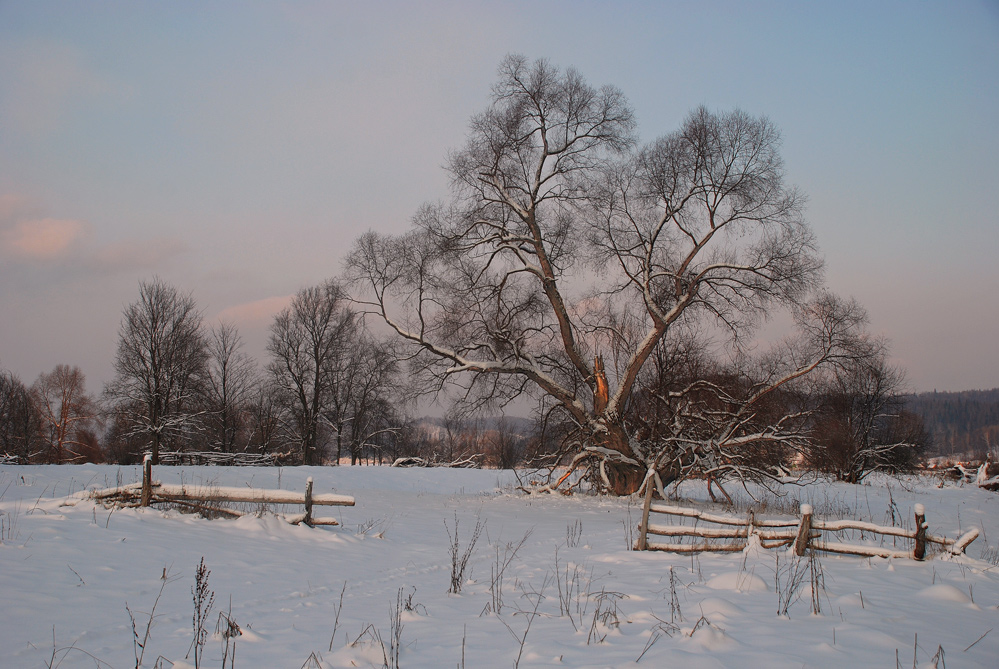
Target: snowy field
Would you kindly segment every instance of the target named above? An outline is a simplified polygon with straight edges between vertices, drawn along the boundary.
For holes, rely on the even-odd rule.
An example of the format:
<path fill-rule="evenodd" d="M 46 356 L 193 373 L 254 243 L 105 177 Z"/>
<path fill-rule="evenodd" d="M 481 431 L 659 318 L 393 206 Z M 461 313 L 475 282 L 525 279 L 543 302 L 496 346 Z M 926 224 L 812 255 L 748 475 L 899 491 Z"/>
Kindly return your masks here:
<path fill-rule="evenodd" d="M 352 468 L 155 468 L 154 478 L 170 483 L 304 490 L 307 476 L 315 477 L 315 492 L 354 495 L 356 507 L 321 507 L 316 513 L 340 517 L 341 527 L 294 527 L 271 513 L 212 520 L 174 510 L 106 509 L 76 495 L 82 490 L 141 481 L 139 467 L 87 466 L 0 467 L 0 667 L 134 667 L 143 651 L 143 666 L 194 667 L 192 615 L 196 568 L 203 557 L 213 598 L 201 667 L 222 667 L 225 640 L 216 631 L 220 613 L 227 613 L 243 632 L 229 641 L 236 667 L 634 667 L 999 667 L 999 575 L 995 548 L 999 541 L 999 494 L 922 479 L 883 479 L 860 487 L 823 482 L 787 488 L 787 498 L 764 497 L 764 516 L 795 510 L 799 502 L 811 502 L 818 517 L 850 517 L 886 524 L 912 525 L 913 504 L 924 504 L 931 533 L 953 537 L 975 526 L 983 532 L 963 558 L 935 557 L 924 562 L 824 555 L 818 561 L 824 587 L 815 589 L 821 613 L 812 614 L 811 575 L 785 549 L 695 556 L 629 551 L 640 515 L 641 500 L 523 495 L 510 472 L 479 470 Z M 470 555 L 460 594 L 451 594 L 450 540 L 456 521 L 460 559 L 479 521 L 483 532 Z M 141 642 L 154 604 L 155 612 L 144 651 L 133 644 L 133 624 Z M 705 485 L 693 483 L 680 492 L 696 501 L 706 497 Z M 796 589 L 790 576 L 799 565 L 804 575 Z"/>

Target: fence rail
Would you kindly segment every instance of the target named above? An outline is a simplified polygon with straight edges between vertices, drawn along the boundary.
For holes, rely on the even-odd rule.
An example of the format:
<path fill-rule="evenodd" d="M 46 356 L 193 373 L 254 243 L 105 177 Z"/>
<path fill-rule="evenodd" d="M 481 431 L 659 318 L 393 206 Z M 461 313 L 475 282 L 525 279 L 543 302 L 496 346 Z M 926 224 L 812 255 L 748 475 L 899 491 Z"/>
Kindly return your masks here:
<path fill-rule="evenodd" d="M 227 466 L 273 466 L 278 462 L 273 454 L 247 453 L 228 453 L 209 451 L 164 451 L 159 453 L 159 465 L 204 465 Z"/>
<path fill-rule="evenodd" d="M 923 505 L 917 503 L 914 508 L 915 530 L 877 524 L 851 519 L 828 521 L 815 518 L 811 505 L 801 504 L 799 518 L 794 520 L 756 518 L 753 512 L 744 517 L 710 513 L 692 508 L 651 502 L 652 486 L 648 486 L 635 549 L 688 553 L 713 551 L 732 552 L 743 551 L 755 538 L 765 549 L 793 545 L 794 552 L 801 557 L 809 549 L 851 555 L 924 559 L 928 542 L 939 545 L 952 554 L 962 554 L 980 532 L 973 528 L 956 539 L 929 534 Z M 853 544 L 831 540 L 830 536 L 849 530 L 913 540 L 912 550 L 901 550 L 873 544 Z M 696 523 L 706 523 L 710 526 L 652 523 L 649 516 L 653 513 L 669 516 L 694 519 Z M 674 541 L 668 543 L 650 542 L 649 535 L 676 538 L 696 537 L 705 541 L 689 543 Z"/>
<path fill-rule="evenodd" d="M 285 519 L 294 524 L 321 525 L 334 526 L 340 523 L 334 518 L 313 516 L 313 506 L 355 506 L 355 500 L 351 496 L 332 494 L 313 494 L 313 479 L 308 477 L 304 493 L 288 490 L 231 487 L 164 484 L 152 480 L 151 458 L 147 455 L 143 463 L 143 482 L 95 491 L 91 494 L 96 500 L 130 503 L 145 507 L 155 503 L 174 503 L 233 516 L 244 515 L 238 511 L 218 507 L 210 508 L 204 504 L 222 502 L 297 505 L 304 506 L 304 513 L 285 515 Z"/>

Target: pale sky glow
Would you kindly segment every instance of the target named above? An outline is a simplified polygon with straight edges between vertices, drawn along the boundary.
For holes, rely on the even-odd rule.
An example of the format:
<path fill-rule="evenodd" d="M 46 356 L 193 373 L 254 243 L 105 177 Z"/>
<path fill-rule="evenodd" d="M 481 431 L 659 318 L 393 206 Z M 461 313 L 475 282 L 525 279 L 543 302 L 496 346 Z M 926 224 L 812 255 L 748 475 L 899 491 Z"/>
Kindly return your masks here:
<path fill-rule="evenodd" d="M 421 203 L 447 196 L 446 153 L 462 144 L 469 117 L 485 108 L 499 61 L 509 52 L 575 67 L 594 85 L 614 84 L 631 100 L 645 141 L 673 130 L 696 105 L 769 116 L 783 132 L 787 178 L 809 196 L 807 215 L 825 255 L 829 288 L 866 305 L 875 331 L 887 336 L 915 391 L 999 387 L 999 4 L 994 0 L 938 2 L 334 2 L 256 3 L 48 2 L 0 1 L 0 368 L 16 371 L 27 384 L 59 363 L 81 366 L 94 393 L 109 379 L 122 308 L 137 298 L 139 281 L 158 276 L 193 294 L 210 324 L 223 317 L 236 323 L 252 355 L 262 362 L 269 320 L 296 290 L 335 275 L 354 238 L 366 230 L 402 232 Z"/>

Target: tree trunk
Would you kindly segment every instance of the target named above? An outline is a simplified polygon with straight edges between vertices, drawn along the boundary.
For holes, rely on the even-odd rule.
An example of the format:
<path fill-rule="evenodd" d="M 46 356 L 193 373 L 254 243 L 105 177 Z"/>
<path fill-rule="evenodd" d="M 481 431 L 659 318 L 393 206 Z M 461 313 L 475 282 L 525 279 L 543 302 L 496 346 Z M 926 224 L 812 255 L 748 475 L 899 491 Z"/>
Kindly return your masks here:
<path fill-rule="evenodd" d="M 159 465 L 160 437 L 159 432 L 152 432 L 152 452 L 151 454 L 152 458 L 151 465 Z"/>
<path fill-rule="evenodd" d="M 315 435 L 311 426 L 307 430 L 302 441 L 302 463 L 306 466 L 310 466 L 314 464 L 313 460 L 313 456 L 315 448 Z"/>
<path fill-rule="evenodd" d="M 609 483 L 609 492 L 615 495 L 622 496 L 633 494 L 638 491 L 647 473 L 643 467 L 629 463 L 606 461 L 603 466 Z M 622 423 L 616 422 L 607 424 L 608 431 L 599 436 L 601 446 L 616 451 L 629 458 L 637 460 L 628 442 L 627 434 Z"/>
<path fill-rule="evenodd" d="M 607 477 L 610 483 L 610 487 L 609 492 L 618 496 L 624 496 L 636 493 L 645 477 L 645 472 L 639 467 L 626 463 L 622 463 L 606 462 L 605 467 Z"/>

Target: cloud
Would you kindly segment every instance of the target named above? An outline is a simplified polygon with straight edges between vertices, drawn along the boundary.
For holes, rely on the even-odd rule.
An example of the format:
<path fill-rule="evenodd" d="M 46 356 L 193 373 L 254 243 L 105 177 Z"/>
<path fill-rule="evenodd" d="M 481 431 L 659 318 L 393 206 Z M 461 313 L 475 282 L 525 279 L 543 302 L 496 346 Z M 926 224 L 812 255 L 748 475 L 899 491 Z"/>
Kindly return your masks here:
<path fill-rule="evenodd" d="M 256 326 L 268 324 L 276 314 L 288 306 L 293 299 L 293 295 L 288 295 L 267 298 L 226 308 L 218 314 L 218 320 L 237 323 L 246 326 Z"/>
<path fill-rule="evenodd" d="M 151 239 L 126 239 L 100 244 L 96 239 L 95 227 L 86 221 L 46 216 L 43 205 L 16 193 L 0 193 L 0 258 L 9 262 L 11 270 L 21 272 L 34 266 L 51 280 L 57 280 L 51 269 L 57 266 L 64 271 L 58 274 L 64 280 L 68 277 L 78 280 L 84 275 L 99 276 L 137 271 L 150 272 L 157 270 L 190 250 L 189 245 L 177 237 L 159 237 Z"/>
<path fill-rule="evenodd" d="M 188 244 L 175 237 L 163 237 L 151 239 L 126 239 L 103 244 L 95 243 L 93 226 L 86 221 L 48 217 L 39 204 L 16 193 L 0 194 L 0 257 L 26 266 L 35 265 L 46 269 L 56 262 L 62 267 L 74 271 L 103 275 L 116 272 L 137 270 L 148 271 L 162 267 L 165 263 L 188 251 Z"/>
<path fill-rule="evenodd" d="M 45 216 L 43 211 L 30 199 L 15 193 L 0 194 L 0 257 L 25 263 L 65 260 L 81 250 L 91 232 L 90 226 L 83 221 L 72 219 L 61 219 Z"/>
<path fill-rule="evenodd" d="M 88 228 L 85 223 L 77 220 L 46 218 L 42 219 L 18 221 L 0 231 L 0 248 L 6 256 L 31 261 L 47 261 L 65 258 L 87 236 Z"/>

